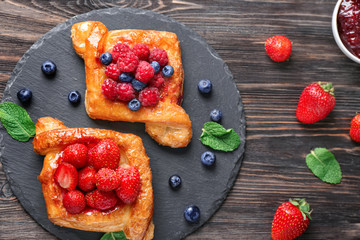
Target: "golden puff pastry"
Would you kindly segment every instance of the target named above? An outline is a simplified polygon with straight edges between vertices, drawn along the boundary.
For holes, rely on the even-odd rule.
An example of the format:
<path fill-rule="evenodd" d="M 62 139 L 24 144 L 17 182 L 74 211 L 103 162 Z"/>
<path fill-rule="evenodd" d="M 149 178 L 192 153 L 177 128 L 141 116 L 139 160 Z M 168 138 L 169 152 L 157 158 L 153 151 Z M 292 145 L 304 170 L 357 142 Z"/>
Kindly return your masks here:
<path fill-rule="evenodd" d="M 73 24 L 71 31 L 71 35 L 74 48 L 78 55 L 84 58 L 86 74 L 86 85 L 85 104 L 87 113 L 91 118 L 115 121 L 144 122 L 146 131 L 152 138 L 162 145 L 178 148 L 187 146 L 191 139 L 192 135 L 191 121 L 188 115 L 180 105 L 182 101 L 184 74 L 182 66 L 180 45 L 176 34 L 164 31 L 144 30 L 135 30 L 129 29 L 108 31 L 104 24 L 100 22 L 90 21 Z M 105 71 L 106 66 L 101 64 L 99 60 L 100 55 L 105 52 L 111 52 L 113 46 L 118 42 L 122 42 L 127 44 L 131 47 L 139 43 L 143 43 L 149 46 L 150 49 L 157 48 L 162 48 L 167 52 L 169 63 L 174 69 L 174 74 L 166 81 L 161 93 L 159 103 L 154 106 L 141 107 L 138 111 L 130 111 L 126 102 L 115 102 L 107 99 L 102 93 L 101 85 L 106 78 Z"/>
<path fill-rule="evenodd" d="M 125 134 L 109 130 L 86 128 L 68 128 L 59 120 L 49 117 L 44 117 L 39 119 L 36 125 L 36 135 L 33 141 L 33 147 L 35 152 L 45 156 L 43 167 L 39 179 L 42 185 L 42 189 L 47 209 L 49 219 L 54 223 L 61 226 L 88 231 L 107 232 L 123 231 L 128 239 L 135 240 L 147 240 L 153 238 L 154 229 L 154 225 L 152 221 L 153 213 L 153 200 L 152 177 L 149 160 L 140 138 L 132 134 Z M 110 139 L 116 142 L 121 152 L 120 166 L 134 166 L 139 170 L 141 182 L 141 188 L 138 196 L 135 202 L 130 205 L 121 204 L 113 209 L 105 211 L 101 211 L 93 209 L 89 209 L 77 214 L 69 214 L 63 205 L 62 200 L 66 190 L 62 189 L 54 180 L 54 175 L 58 165 L 60 164 L 60 155 L 64 148 L 68 145 L 76 143 L 89 143 L 103 139 Z"/>

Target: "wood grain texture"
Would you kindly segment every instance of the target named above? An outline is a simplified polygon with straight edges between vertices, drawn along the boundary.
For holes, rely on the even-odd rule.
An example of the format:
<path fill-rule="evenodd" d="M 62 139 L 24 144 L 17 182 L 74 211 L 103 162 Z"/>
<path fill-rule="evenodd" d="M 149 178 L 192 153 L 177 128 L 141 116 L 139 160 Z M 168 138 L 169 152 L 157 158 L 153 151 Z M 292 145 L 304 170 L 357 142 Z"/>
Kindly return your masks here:
<path fill-rule="evenodd" d="M 360 145 L 351 141 L 348 134 L 350 120 L 360 108 L 360 67 L 345 57 L 337 47 L 331 33 L 331 16 L 336 0 L 276 0 L 208 1 L 204 0 L 148 1 L 91 1 L 1 0 L 0 5 L 0 92 L 2 93 L 16 63 L 33 43 L 53 27 L 71 17 L 95 9 L 110 7 L 132 7 L 152 10 L 173 18 L 189 26 L 206 39 L 228 65 L 240 90 L 245 109 L 247 124 L 247 141 L 245 158 L 236 182 L 224 204 L 208 223 L 187 238 L 192 240 L 209 239 L 270 239 L 271 223 L 274 212 L 279 204 L 291 197 L 306 197 L 314 209 L 312 221 L 309 228 L 299 239 L 360 239 L 360 166 L 359 161 Z M 28 216 L 10 190 L 4 172 L 0 168 L 0 239 L 57 239 L 42 228 Z M 300 124 L 295 117 L 295 110 L 299 96 L 304 86 L 315 81 L 333 81 L 337 101 L 334 111 L 324 120 L 309 126 Z M 342 183 L 337 185 L 324 184 L 307 169 L 304 156 L 314 147 L 325 147 L 332 151 L 340 163 L 343 173 Z M 290 61 L 283 63 L 274 63 L 265 55 L 264 42 L 268 37 L 277 34 L 284 34 L 293 41 L 293 51 Z"/>

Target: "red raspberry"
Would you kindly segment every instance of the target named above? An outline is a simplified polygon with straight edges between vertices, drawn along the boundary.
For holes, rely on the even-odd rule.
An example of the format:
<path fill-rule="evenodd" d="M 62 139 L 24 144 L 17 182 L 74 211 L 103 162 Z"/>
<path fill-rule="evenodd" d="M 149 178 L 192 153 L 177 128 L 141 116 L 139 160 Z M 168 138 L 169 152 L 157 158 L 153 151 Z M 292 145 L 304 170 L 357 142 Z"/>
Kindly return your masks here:
<path fill-rule="evenodd" d="M 149 61 L 149 62 L 156 61 L 160 64 L 161 68 L 162 67 L 168 64 L 168 56 L 165 50 L 164 49 L 156 48 L 150 52 Z"/>
<path fill-rule="evenodd" d="M 87 192 L 95 189 L 96 187 L 96 182 L 95 177 L 96 171 L 93 167 L 89 166 L 87 166 L 79 171 L 78 174 L 78 179 L 79 177 L 78 183 L 78 187 L 83 191 Z"/>
<path fill-rule="evenodd" d="M 75 189 L 78 183 L 78 173 L 76 169 L 72 164 L 68 163 L 64 162 L 66 163 L 61 163 L 56 170 L 54 175 L 54 179 L 59 185 L 61 187 L 65 189 L 70 191 Z"/>
<path fill-rule="evenodd" d="M 110 100 L 115 101 L 117 98 L 116 88 L 117 86 L 117 82 L 112 79 L 108 78 L 109 79 L 105 79 L 101 87 L 106 98 L 108 98 Z"/>
<path fill-rule="evenodd" d="M 117 64 L 111 63 L 106 67 L 105 72 L 106 76 L 108 76 L 108 77 L 113 79 L 117 81 L 120 74 L 121 74 L 121 70 L 118 68 Z"/>
<path fill-rule="evenodd" d="M 95 170 L 100 170 L 98 169 L 104 168 L 117 169 L 120 158 L 120 152 L 118 147 L 116 143 L 112 140 L 108 139 L 103 139 L 105 140 L 102 140 L 95 146 L 90 150 L 88 154 L 89 160 L 89 164 L 95 168 Z"/>
<path fill-rule="evenodd" d="M 144 83 L 146 83 L 151 80 L 154 76 L 155 71 L 154 69 L 148 62 L 144 61 L 140 61 L 140 62 L 136 70 L 135 77 L 138 80 Z"/>
<path fill-rule="evenodd" d="M 148 84 L 153 87 L 160 88 L 163 84 L 165 80 L 161 73 L 159 72 L 160 73 L 156 73 L 152 79 L 150 80 Z"/>
<path fill-rule="evenodd" d="M 152 106 L 157 104 L 159 100 L 160 94 L 158 88 L 152 87 L 148 87 L 144 89 L 139 93 L 139 101 L 140 101 L 142 106 Z"/>
<path fill-rule="evenodd" d="M 131 72 L 135 71 L 139 63 L 139 60 L 137 56 L 132 52 L 130 51 L 123 55 L 122 55 L 118 58 L 117 65 L 119 69 L 123 72 Z"/>
<path fill-rule="evenodd" d="M 122 55 L 123 55 L 128 52 L 132 50 L 130 48 L 127 44 L 123 43 L 117 43 L 113 48 L 111 54 L 112 52 L 113 62 L 117 63 L 115 62 L 117 62 L 119 57 Z"/>
<path fill-rule="evenodd" d="M 149 48 L 146 44 L 140 43 L 139 44 L 135 44 L 132 49 L 132 50 L 136 55 L 139 59 L 140 60 L 142 60 L 147 61 L 149 57 L 150 53 L 150 49 Z"/>
<path fill-rule="evenodd" d="M 93 191 L 86 194 L 85 198 L 86 200 L 86 204 L 90 207 L 100 210 L 106 210 L 111 208 L 115 206 L 118 200 L 115 193 L 113 191 L 107 192 L 102 192 L 97 189 Z"/>
<path fill-rule="evenodd" d="M 126 204 L 130 204 L 134 202 L 135 201 L 138 194 L 141 186 L 140 175 L 138 169 L 134 167 L 125 168 L 119 167 L 116 171 L 116 172 L 121 179 L 121 183 L 119 187 L 116 190 L 116 195 Z"/>
<path fill-rule="evenodd" d="M 85 196 L 84 195 L 81 191 L 75 190 L 74 190 L 66 193 L 63 199 L 63 204 L 67 211 L 71 214 L 77 214 L 81 212 L 86 206 Z"/>
<path fill-rule="evenodd" d="M 71 164 L 77 168 L 78 169 L 84 167 L 87 163 L 87 154 L 88 150 L 86 146 L 83 144 L 77 143 L 75 144 L 74 144 L 67 146 L 63 152 L 62 156 L 63 158 L 63 162 L 67 162 Z"/>
<path fill-rule="evenodd" d="M 118 96 L 118 99 L 122 101 L 129 101 L 134 98 L 135 98 L 135 91 L 131 83 L 121 82 L 123 83 L 118 83 L 116 88 L 116 92 Z"/>
<path fill-rule="evenodd" d="M 101 168 L 96 174 L 95 176 L 97 189 L 98 189 L 101 191 L 106 191 L 106 192 L 114 190 L 120 186 L 121 180 L 118 175 L 114 170 L 107 168 Z"/>

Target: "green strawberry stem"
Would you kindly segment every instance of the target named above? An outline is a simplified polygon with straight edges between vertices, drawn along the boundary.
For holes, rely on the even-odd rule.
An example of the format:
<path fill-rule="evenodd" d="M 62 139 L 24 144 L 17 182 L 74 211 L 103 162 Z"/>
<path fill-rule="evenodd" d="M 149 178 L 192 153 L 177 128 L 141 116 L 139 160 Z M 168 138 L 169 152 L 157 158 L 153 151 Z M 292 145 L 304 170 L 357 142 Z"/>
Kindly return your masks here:
<path fill-rule="evenodd" d="M 319 81 L 318 84 L 322 87 L 324 91 L 334 96 L 334 86 L 333 88 L 332 83 L 324 82 Z"/>
<path fill-rule="evenodd" d="M 299 198 L 297 198 L 293 199 L 289 199 L 290 204 L 291 203 L 299 209 L 301 213 L 304 218 L 305 221 L 307 216 L 310 220 L 312 220 L 311 216 L 310 216 L 313 210 L 310 210 L 310 205 L 307 203 L 305 198 L 301 199 Z"/>

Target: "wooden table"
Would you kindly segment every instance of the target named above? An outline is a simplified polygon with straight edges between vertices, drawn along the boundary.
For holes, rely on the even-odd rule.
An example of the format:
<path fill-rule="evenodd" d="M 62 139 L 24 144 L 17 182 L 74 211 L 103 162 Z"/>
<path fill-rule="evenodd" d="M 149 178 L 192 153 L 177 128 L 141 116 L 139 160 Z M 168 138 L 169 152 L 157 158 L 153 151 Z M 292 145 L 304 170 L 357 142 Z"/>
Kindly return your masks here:
<path fill-rule="evenodd" d="M 247 123 L 247 140 L 245 157 L 235 185 L 220 210 L 201 228 L 186 239 L 270 239 L 271 224 L 274 213 L 279 204 L 291 197 L 306 197 L 314 210 L 313 219 L 308 229 L 301 239 L 360 239 L 360 165 L 359 161 L 360 145 L 351 141 L 348 134 L 350 122 L 355 113 L 360 111 L 360 66 L 345 57 L 336 45 L 331 33 L 331 16 L 336 0 L 286 0 L 276 1 L 270 0 L 216 1 L 196 0 L 176 1 L 85 1 L 1 0 L 0 6 L 0 92 L 2 93 L 13 69 L 18 61 L 28 48 L 44 34 L 58 24 L 73 16 L 95 9 L 118 6 L 140 8 L 156 11 L 179 21 L 190 27 L 206 39 L 228 65 L 233 74 L 244 103 Z M 11 191 L 3 170 L 0 174 L 0 239 L 55 239 L 55 237 L 40 227 L 23 209 Z M 310 125 L 301 125 L 294 116 L 299 95 L 305 86 L 315 81 L 330 81 L 334 83 L 337 102 L 332 113 L 323 121 Z M 341 184 L 332 185 L 322 182 L 311 173 L 305 163 L 305 156 L 313 147 L 325 147 L 332 151 L 341 165 L 343 176 Z M 290 61 L 283 63 L 271 62 L 264 50 L 264 43 L 267 38 L 277 34 L 284 34 L 293 41 L 293 51 Z"/>

